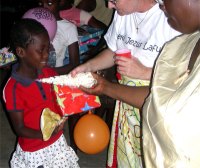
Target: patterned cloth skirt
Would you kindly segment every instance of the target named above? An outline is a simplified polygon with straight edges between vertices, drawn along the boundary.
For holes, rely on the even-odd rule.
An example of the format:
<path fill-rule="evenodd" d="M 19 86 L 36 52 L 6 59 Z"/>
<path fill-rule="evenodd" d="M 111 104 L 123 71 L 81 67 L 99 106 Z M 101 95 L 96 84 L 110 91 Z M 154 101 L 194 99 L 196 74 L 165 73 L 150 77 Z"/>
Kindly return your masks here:
<path fill-rule="evenodd" d="M 132 106 L 118 100 L 117 99 L 114 113 L 112 129 L 111 136 L 108 153 L 107 167 L 112 167 L 112 168 L 116 167 L 123 168 L 142 168 L 143 166 L 142 159 L 141 146 L 140 142 L 142 137 L 141 132 L 141 126 L 140 113 L 139 109 L 136 108 Z M 123 85 L 134 86 L 147 86 L 149 85 L 149 81 L 143 80 L 131 79 L 125 76 L 122 76 L 122 80 L 118 82 Z"/>
<path fill-rule="evenodd" d="M 11 168 L 60 168 L 79 168 L 79 166 L 77 162 L 78 158 L 76 154 L 70 146 L 68 146 L 65 138 L 64 135 L 60 135 L 62 136 L 54 143 L 44 148 L 34 152 L 26 152 L 22 150 L 19 144 L 17 144 L 16 150 L 13 154 L 10 163 Z"/>

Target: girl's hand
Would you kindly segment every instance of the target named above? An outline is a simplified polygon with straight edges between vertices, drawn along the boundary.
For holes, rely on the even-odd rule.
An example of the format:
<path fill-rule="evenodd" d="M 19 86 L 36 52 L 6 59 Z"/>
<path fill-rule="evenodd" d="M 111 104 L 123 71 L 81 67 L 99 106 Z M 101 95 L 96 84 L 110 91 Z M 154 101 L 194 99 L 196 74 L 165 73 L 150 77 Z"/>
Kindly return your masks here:
<path fill-rule="evenodd" d="M 115 58 L 115 63 L 117 66 L 117 71 L 121 74 L 127 76 L 131 78 L 138 79 L 149 80 L 151 76 L 152 68 L 145 67 L 138 59 L 134 57 L 130 58 L 123 57 L 117 56 Z"/>
<path fill-rule="evenodd" d="M 69 117 L 64 117 L 64 119 L 63 117 L 58 125 L 57 125 L 52 134 L 52 136 L 57 134 L 60 130 L 63 130 L 65 122 L 68 118 Z"/>

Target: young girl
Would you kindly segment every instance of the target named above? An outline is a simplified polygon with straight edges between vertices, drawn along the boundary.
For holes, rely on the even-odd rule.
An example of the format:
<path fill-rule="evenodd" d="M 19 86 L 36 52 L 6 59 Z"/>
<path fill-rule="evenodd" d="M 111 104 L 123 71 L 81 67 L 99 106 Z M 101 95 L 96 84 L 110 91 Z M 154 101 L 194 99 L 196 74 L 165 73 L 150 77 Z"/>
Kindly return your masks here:
<path fill-rule="evenodd" d="M 43 168 L 63 167 L 79 167 L 77 161 L 78 159 L 74 151 L 68 146 L 63 134 L 62 127 L 63 129 L 64 122 L 55 129 L 50 139 L 46 141 L 43 141 L 42 134 L 40 128 L 40 119 L 41 113 L 44 108 L 49 108 L 54 112 L 59 114 L 59 110 L 54 102 L 50 85 L 37 82 L 35 79 L 57 75 L 57 73 L 51 68 L 46 67 L 47 63 L 50 44 L 48 33 L 44 27 L 37 21 L 30 19 L 22 19 L 17 23 L 15 24 L 11 30 L 11 48 L 18 57 L 19 62 L 13 66 L 12 73 L 4 89 L 3 94 L 7 110 L 13 127 L 18 137 L 18 144 L 10 162 L 12 168 L 26 168 L 24 167 L 32 168 L 45 167 Z"/>

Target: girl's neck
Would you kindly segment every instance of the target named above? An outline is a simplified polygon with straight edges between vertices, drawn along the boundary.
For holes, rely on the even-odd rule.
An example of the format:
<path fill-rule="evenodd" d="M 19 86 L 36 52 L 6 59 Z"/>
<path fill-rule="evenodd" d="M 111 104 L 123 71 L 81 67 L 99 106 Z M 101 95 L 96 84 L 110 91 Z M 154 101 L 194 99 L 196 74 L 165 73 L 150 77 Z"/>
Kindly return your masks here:
<path fill-rule="evenodd" d="M 56 14 L 55 17 L 57 21 L 62 20 L 62 19 L 59 14 Z"/>
<path fill-rule="evenodd" d="M 29 78 L 34 80 L 38 78 L 38 70 L 37 69 L 29 68 L 25 67 L 27 66 L 21 66 L 19 63 L 19 66 L 16 71 L 17 73 L 24 77 Z"/>
<path fill-rule="evenodd" d="M 53 12 L 53 13 L 57 21 L 60 20 L 62 20 L 62 18 L 61 18 L 59 13 L 59 9 L 58 9 Z"/>

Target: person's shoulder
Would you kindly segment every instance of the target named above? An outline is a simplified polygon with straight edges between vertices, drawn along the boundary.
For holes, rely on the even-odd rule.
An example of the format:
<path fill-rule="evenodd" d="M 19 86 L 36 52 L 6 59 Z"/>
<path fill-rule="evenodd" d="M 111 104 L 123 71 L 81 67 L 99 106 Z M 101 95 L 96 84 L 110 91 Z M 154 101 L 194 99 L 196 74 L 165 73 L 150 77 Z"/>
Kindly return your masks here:
<path fill-rule="evenodd" d="M 72 35 L 76 34 L 74 35 L 78 36 L 77 29 L 76 25 L 72 23 L 67 20 L 61 20 L 63 21 L 59 21 L 58 26 L 59 31 L 62 35 L 63 37 L 61 38 L 66 38 L 67 36 L 67 38 L 71 35 Z"/>
<path fill-rule="evenodd" d="M 151 16 L 151 18 L 154 18 L 156 20 L 164 20 L 162 19 L 166 20 L 167 18 L 166 14 L 165 14 L 161 8 L 160 8 L 158 4 L 155 4 L 154 6 L 150 8 L 147 12 L 148 12 L 147 15 L 147 16 Z"/>
<path fill-rule="evenodd" d="M 61 20 L 57 22 L 58 23 L 58 27 L 65 28 L 72 28 L 76 29 L 76 25 L 65 19 Z"/>
<path fill-rule="evenodd" d="M 15 91 L 17 88 L 17 82 L 14 78 L 10 77 L 7 81 L 5 85 L 4 86 L 3 91 L 3 95 L 4 99 L 7 97 L 12 97 L 9 95 L 12 95 Z"/>
<path fill-rule="evenodd" d="M 181 34 L 178 36 L 176 36 L 173 40 L 175 44 L 177 40 L 178 41 L 186 41 L 184 43 L 190 42 L 189 43 L 194 40 L 194 41 L 198 41 L 198 40 L 200 37 L 200 32 L 198 31 L 188 34 Z"/>
<path fill-rule="evenodd" d="M 122 24 L 120 23 L 124 20 L 130 20 L 128 18 L 134 17 L 133 16 L 133 14 L 132 14 L 121 16 L 116 12 L 118 11 L 115 11 L 113 17 L 112 22 L 111 20 L 111 24 Z M 122 26 L 124 26 L 123 24 Z"/>
<path fill-rule="evenodd" d="M 70 12 L 69 11 L 73 13 L 78 13 L 76 12 L 81 13 L 79 12 L 83 10 L 80 9 L 75 7 L 75 6 L 71 6 L 73 7 L 67 10 L 64 11 L 68 12 L 66 11 Z"/>
<path fill-rule="evenodd" d="M 81 10 L 73 6 L 69 9 L 64 9 L 59 11 L 59 12 L 61 16 L 61 17 L 65 15 L 68 16 L 74 16 L 75 14 L 75 16 L 79 14 L 80 14 Z"/>
<path fill-rule="evenodd" d="M 124 15 L 124 16 L 119 15 L 117 11 L 115 11 L 114 14 L 113 20 L 119 20 L 128 18 L 133 16 L 134 14 L 133 13 L 128 15 Z"/>
<path fill-rule="evenodd" d="M 8 89 L 9 87 L 9 89 L 14 87 L 15 86 L 17 82 L 14 78 L 10 77 L 7 81 L 4 87 L 4 89 Z"/>
<path fill-rule="evenodd" d="M 93 16 L 88 12 L 84 10 L 80 9 L 78 10 L 80 10 L 80 14 L 81 14 L 84 15 L 82 14 L 86 15 Z"/>

